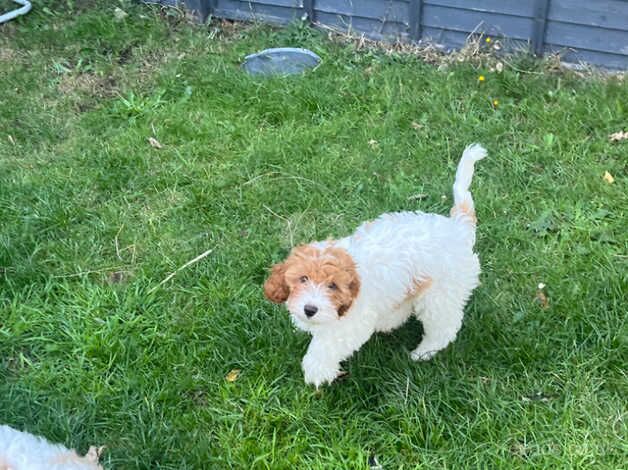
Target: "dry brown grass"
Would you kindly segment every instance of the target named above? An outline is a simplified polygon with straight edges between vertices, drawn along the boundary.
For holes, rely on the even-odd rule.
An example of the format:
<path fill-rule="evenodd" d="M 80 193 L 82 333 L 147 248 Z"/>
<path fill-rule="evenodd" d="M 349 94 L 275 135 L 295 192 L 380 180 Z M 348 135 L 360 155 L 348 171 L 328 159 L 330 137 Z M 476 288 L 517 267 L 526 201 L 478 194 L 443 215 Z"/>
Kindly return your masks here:
<path fill-rule="evenodd" d="M 112 76 L 101 76 L 91 73 L 82 73 L 80 74 L 67 74 L 62 76 L 57 85 L 58 91 L 66 95 L 83 94 L 100 98 L 105 98 L 115 95 L 118 89 L 116 79 Z"/>
<path fill-rule="evenodd" d="M 582 78 L 613 79 L 623 80 L 626 72 L 605 70 L 584 63 L 576 64 L 563 62 L 562 58 L 566 51 L 550 54 L 541 59 L 536 70 L 527 70 L 518 68 L 513 62 L 512 58 L 517 55 L 529 53 L 526 49 L 514 47 L 507 38 L 503 39 L 491 37 L 489 43 L 483 34 L 470 34 L 465 44 L 462 48 L 452 51 L 448 51 L 441 45 L 428 41 L 422 41 L 418 43 L 407 42 L 400 39 L 392 40 L 376 40 L 367 38 L 364 34 L 359 35 L 320 24 L 315 24 L 317 28 L 327 32 L 329 40 L 353 45 L 357 51 L 366 50 L 374 50 L 388 54 L 401 54 L 414 56 L 419 58 L 425 62 L 436 66 L 440 69 L 444 69 L 456 63 L 469 63 L 479 67 L 487 68 L 491 72 L 501 72 L 505 67 L 518 72 L 539 74 L 546 73 L 572 74 Z"/>

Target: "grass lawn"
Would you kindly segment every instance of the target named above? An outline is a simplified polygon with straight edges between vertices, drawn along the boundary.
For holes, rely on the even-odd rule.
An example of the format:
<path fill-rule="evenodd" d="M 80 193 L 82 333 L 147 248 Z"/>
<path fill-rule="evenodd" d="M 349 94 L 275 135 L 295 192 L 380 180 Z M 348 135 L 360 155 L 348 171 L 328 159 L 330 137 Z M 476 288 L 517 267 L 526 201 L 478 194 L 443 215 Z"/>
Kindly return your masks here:
<path fill-rule="evenodd" d="M 111 2 L 36 1 L 31 14 L 0 27 L 0 421 L 85 451 L 90 444 L 108 446 L 103 462 L 107 468 L 184 469 L 190 468 L 367 469 L 372 455 L 387 469 L 436 468 L 622 468 L 627 458 L 626 207 L 627 142 L 610 142 L 607 136 L 628 126 L 628 82 L 552 72 L 526 58 L 513 58 L 500 74 L 477 62 L 438 68 L 411 55 L 364 49 L 327 39 L 324 34 L 295 26 L 283 30 L 227 25 L 191 26 L 173 12 L 121 3 L 130 16 L 117 22 Z M 483 267 L 482 282 L 470 302 L 458 340 L 429 363 L 413 363 L 407 354 L 419 342 L 420 324 L 412 322 L 392 334 L 374 336 L 345 366 L 349 376 L 318 392 L 304 384 L 300 365 L 309 337 L 293 331 L 285 310 L 266 302 L 260 289 L 270 264 L 283 258 L 292 244 L 347 234 L 361 222 L 388 210 L 418 210 L 448 213 L 456 164 L 463 148 L 476 140 L 488 147 L 490 157 L 478 164 L 472 189 L 479 217 L 477 250 Z M 278 45 L 305 46 L 322 56 L 322 66 L 303 77 L 261 80 L 245 76 L 238 65 L 246 53 Z M 174 270 L 210 248 L 211 254 L 159 285 Z M 547 303 L 537 298 L 537 284 L 544 283 Z M 242 371 L 234 382 L 225 378 L 233 368 Z"/>

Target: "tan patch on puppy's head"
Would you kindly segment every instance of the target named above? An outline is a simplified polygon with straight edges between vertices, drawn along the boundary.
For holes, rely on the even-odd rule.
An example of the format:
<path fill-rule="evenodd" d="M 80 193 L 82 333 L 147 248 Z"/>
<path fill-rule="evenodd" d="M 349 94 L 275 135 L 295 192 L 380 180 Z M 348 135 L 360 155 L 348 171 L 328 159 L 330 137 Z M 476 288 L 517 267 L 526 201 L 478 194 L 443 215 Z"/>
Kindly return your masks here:
<path fill-rule="evenodd" d="M 343 248 L 329 247 L 321 250 L 310 245 L 303 245 L 294 248 L 288 258 L 282 263 L 275 265 L 272 269 L 271 275 L 264 285 L 264 291 L 267 298 L 273 302 L 280 303 L 287 301 L 291 297 L 300 295 L 304 290 L 313 285 L 319 286 L 325 290 L 325 294 L 336 309 L 338 315 L 342 315 L 348 310 L 359 293 L 360 281 L 355 264 L 351 256 Z"/>

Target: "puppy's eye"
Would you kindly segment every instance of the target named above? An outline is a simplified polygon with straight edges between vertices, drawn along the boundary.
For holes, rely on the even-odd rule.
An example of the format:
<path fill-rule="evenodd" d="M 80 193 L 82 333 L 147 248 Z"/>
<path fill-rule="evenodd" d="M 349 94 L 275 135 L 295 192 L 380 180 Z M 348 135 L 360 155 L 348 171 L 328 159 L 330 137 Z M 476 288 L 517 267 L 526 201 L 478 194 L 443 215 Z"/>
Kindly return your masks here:
<path fill-rule="evenodd" d="M 306 276 L 301 276 L 299 279 L 301 283 L 305 283 L 310 279 Z"/>
<path fill-rule="evenodd" d="M 337 290 L 338 288 L 337 284 L 333 282 L 329 284 L 328 283 L 328 288 L 331 290 Z"/>

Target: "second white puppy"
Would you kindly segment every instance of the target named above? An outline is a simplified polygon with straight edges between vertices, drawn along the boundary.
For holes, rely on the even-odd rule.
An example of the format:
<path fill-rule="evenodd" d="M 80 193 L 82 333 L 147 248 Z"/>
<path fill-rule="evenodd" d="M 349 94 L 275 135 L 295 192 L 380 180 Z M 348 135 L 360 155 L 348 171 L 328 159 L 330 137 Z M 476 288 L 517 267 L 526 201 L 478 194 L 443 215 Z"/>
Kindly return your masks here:
<path fill-rule="evenodd" d="M 68 449 L 61 444 L 53 444 L 42 438 L 17 430 L 5 425 L 0 425 L 0 470 L 104 470 L 98 462 L 102 448 L 91 447 L 85 456 L 80 456 L 73 450 Z"/>

